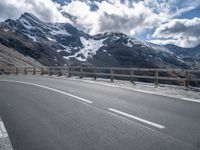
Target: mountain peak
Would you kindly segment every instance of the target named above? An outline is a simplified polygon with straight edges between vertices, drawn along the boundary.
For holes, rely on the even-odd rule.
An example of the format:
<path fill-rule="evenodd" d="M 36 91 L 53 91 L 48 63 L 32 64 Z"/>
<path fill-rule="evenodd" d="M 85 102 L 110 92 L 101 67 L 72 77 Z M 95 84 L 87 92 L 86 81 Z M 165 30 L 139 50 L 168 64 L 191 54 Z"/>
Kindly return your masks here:
<path fill-rule="evenodd" d="M 35 20 L 40 22 L 41 20 L 35 16 L 35 15 L 31 13 L 26 12 L 24 13 L 20 16 L 19 20 L 24 20 L 22 19 L 29 20 Z"/>
<path fill-rule="evenodd" d="M 34 14 L 26 12 L 25 12 L 20 16 L 23 17 L 28 17 L 37 18 Z"/>

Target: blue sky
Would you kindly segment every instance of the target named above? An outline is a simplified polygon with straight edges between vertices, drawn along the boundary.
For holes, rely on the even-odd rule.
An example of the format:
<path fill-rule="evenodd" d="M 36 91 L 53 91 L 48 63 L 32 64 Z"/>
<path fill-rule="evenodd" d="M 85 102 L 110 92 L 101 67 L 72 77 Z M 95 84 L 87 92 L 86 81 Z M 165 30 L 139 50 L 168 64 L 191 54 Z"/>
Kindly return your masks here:
<path fill-rule="evenodd" d="M 190 11 L 184 13 L 179 17 L 177 18 L 185 19 L 183 18 L 187 19 L 191 19 L 195 17 L 196 17 L 200 18 L 200 7 L 196 7 L 198 8 L 193 9 Z"/>
<path fill-rule="evenodd" d="M 158 44 L 173 44 L 184 47 L 193 47 L 200 44 L 200 0 L 129 0 L 8 0 L 0 0 L 0 20 L 3 21 L 8 18 L 15 19 L 19 18 L 22 13 L 29 12 L 41 19 L 48 22 L 55 22 L 70 23 L 82 30 L 92 35 L 99 33 L 110 32 L 121 32 L 132 37 Z"/>

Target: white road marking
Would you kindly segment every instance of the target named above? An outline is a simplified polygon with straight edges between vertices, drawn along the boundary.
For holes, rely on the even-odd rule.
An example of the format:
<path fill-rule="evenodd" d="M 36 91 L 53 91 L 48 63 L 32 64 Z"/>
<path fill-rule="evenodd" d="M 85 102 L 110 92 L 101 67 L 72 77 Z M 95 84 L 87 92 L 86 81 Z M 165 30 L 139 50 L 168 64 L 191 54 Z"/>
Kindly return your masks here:
<path fill-rule="evenodd" d="M 164 94 L 151 91 L 147 91 L 138 89 L 132 88 L 127 87 L 118 85 L 114 85 L 108 82 L 100 82 L 100 79 L 97 83 L 97 81 L 93 81 L 88 79 L 80 79 L 72 78 L 68 78 L 68 80 L 73 80 L 73 81 L 77 80 L 83 82 L 91 83 L 93 84 L 97 84 L 107 87 L 111 87 L 123 89 L 132 90 L 137 92 L 150 94 L 152 95 L 156 95 L 169 98 L 173 98 L 170 100 L 183 100 L 187 101 L 192 102 L 200 103 L 200 99 L 188 98 L 183 97 L 182 99 L 181 97 L 174 95 Z"/>
<path fill-rule="evenodd" d="M 0 120 L 0 138 L 4 138 L 8 137 L 8 135 L 5 127 L 3 121 Z"/>
<path fill-rule="evenodd" d="M 19 83 L 31 85 L 47 89 L 55 92 L 69 96 L 79 100 L 83 102 L 90 103 L 88 104 L 94 103 L 92 101 L 82 98 L 78 96 L 73 95 L 69 93 L 59 90 L 49 87 L 46 86 L 33 83 L 20 81 L 10 80 L 0 80 L 0 81 L 11 82 Z"/>
<path fill-rule="evenodd" d="M 0 140 L 1 138 L 0 143 L 0 150 L 4 150 L 2 149 L 9 150 L 13 150 L 13 146 L 12 145 L 8 134 L 4 125 L 3 121 L 1 120 L 1 116 L 0 118 Z"/>
<path fill-rule="evenodd" d="M 107 109 L 118 114 L 131 118 L 139 121 L 147 124 L 158 128 L 163 129 L 166 127 L 162 125 L 160 125 L 158 124 L 144 119 L 134 116 L 124 112 L 111 108 Z"/>
<path fill-rule="evenodd" d="M 186 101 L 195 102 L 200 103 L 200 99 L 187 98 L 180 98 Z"/>
<path fill-rule="evenodd" d="M 1 120 L 0 123 L 0 140 L 3 136 L 3 133 L 1 128 L 2 124 L 1 126 L 2 122 Z"/>

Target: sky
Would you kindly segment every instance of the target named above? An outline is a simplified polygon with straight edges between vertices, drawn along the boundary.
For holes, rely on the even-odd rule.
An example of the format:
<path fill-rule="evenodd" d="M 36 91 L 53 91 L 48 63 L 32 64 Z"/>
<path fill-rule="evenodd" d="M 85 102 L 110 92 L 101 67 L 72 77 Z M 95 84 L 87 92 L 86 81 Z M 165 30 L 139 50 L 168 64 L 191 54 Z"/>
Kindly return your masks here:
<path fill-rule="evenodd" d="M 78 28 L 92 35 L 107 32 L 121 32 L 130 36 L 135 37 L 141 40 L 159 44 L 174 44 L 183 47 L 193 47 L 200 44 L 200 0 L 0 0 L 0 21 L 3 21 L 9 18 L 14 19 L 19 18 L 22 13 L 27 12 L 34 14 L 39 18 L 47 22 L 71 23 Z"/>

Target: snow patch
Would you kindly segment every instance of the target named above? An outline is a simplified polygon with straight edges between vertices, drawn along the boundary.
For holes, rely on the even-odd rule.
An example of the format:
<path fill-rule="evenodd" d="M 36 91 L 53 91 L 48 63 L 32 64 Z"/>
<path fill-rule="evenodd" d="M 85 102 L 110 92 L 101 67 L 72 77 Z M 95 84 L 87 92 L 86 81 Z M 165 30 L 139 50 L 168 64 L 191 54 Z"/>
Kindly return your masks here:
<path fill-rule="evenodd" d="M 133 46 L 131 42 L 131 40 L 128 40 L 128 44 L 127 42 L 126 46 L 130 47 L 134 47 Z"/>
<path fill-rule="evenodd" d="M 56 40 L 49 37 L 46 38 L 50 41 L 57 42 Z"/>
<path fill-rule="evenodd" d="M 24 18 L 20 18 L 20 21 L 22 25 L 28 29 L 32 29 L 33 28 L 31 24 Z"/>
<path fill-rule="evenodd" d="M 62 51 L 66 52 L 71 53 L 71 49 L 69 47 L 65 47 L 67 48 L 62 50 L 57 50 L 58 53 Z"/>
<path fill-rule="evenodd" d="M 58 53 L 62 51 L 64 51 L 70 53 L 71 53 L 71 49 L 73 49 L 68 46 L 64 46 L 66 45 L 58 44 L 64 48 L 65 49 L 61 49 L 57 50 Z M 63 58 L 64 58 L 64 57 L 63 56 Z"/>
<path fill-rule="evenodd" d="M 85 61 L 89 58 L 93 58 L 91 57 L 94 56 L 99 49 L 99 48 L 103 46 L 103 41 L 106 39 L 99 40 L 87 39 L 84 37 L 80 37 L 81 42 L 83 46 L 83 48 L 78 52 L 73 55 L 64 57 L 66 59 L 75 58 L 80 61 Z"/>
<path fill-rule="evenodd" d="M 121 38 L 117 36 L 113 36 L 111 42 L 116 41 Z"/>
<path fill-rule="evenodd" d="M 27 36 L 35 42 L 37 42 L 36 37 L 32 36 L 28 34 L 26 34 Z"/>
<path fill-rule="evenodd" d="M 146 46 L 151 48 L 159 52 L 163 52 L 163 51 L 173 55 L 174 53 L 170 51 L 166 48 L 163 46 L 151 43 L 147 42 L 144 42 L 144 46 L 145 44 Z"/>
<path fill-rule="evenodd" d="M 10 30 L 8 29 L 4 29 L 4 32 L 8 32 Z"/>
<path fill-rule="evenodd" d="M 70 59 L 69 56 L 63 56 L 63 58 L 69 60 Z"/>
<path fill-rule="evenodd" d="M 65 30 L 61 29 L 57 29 L 50 32 L 50 33 L 54 35 L 63 35 L 70 36 L 72 35 Z"/>

